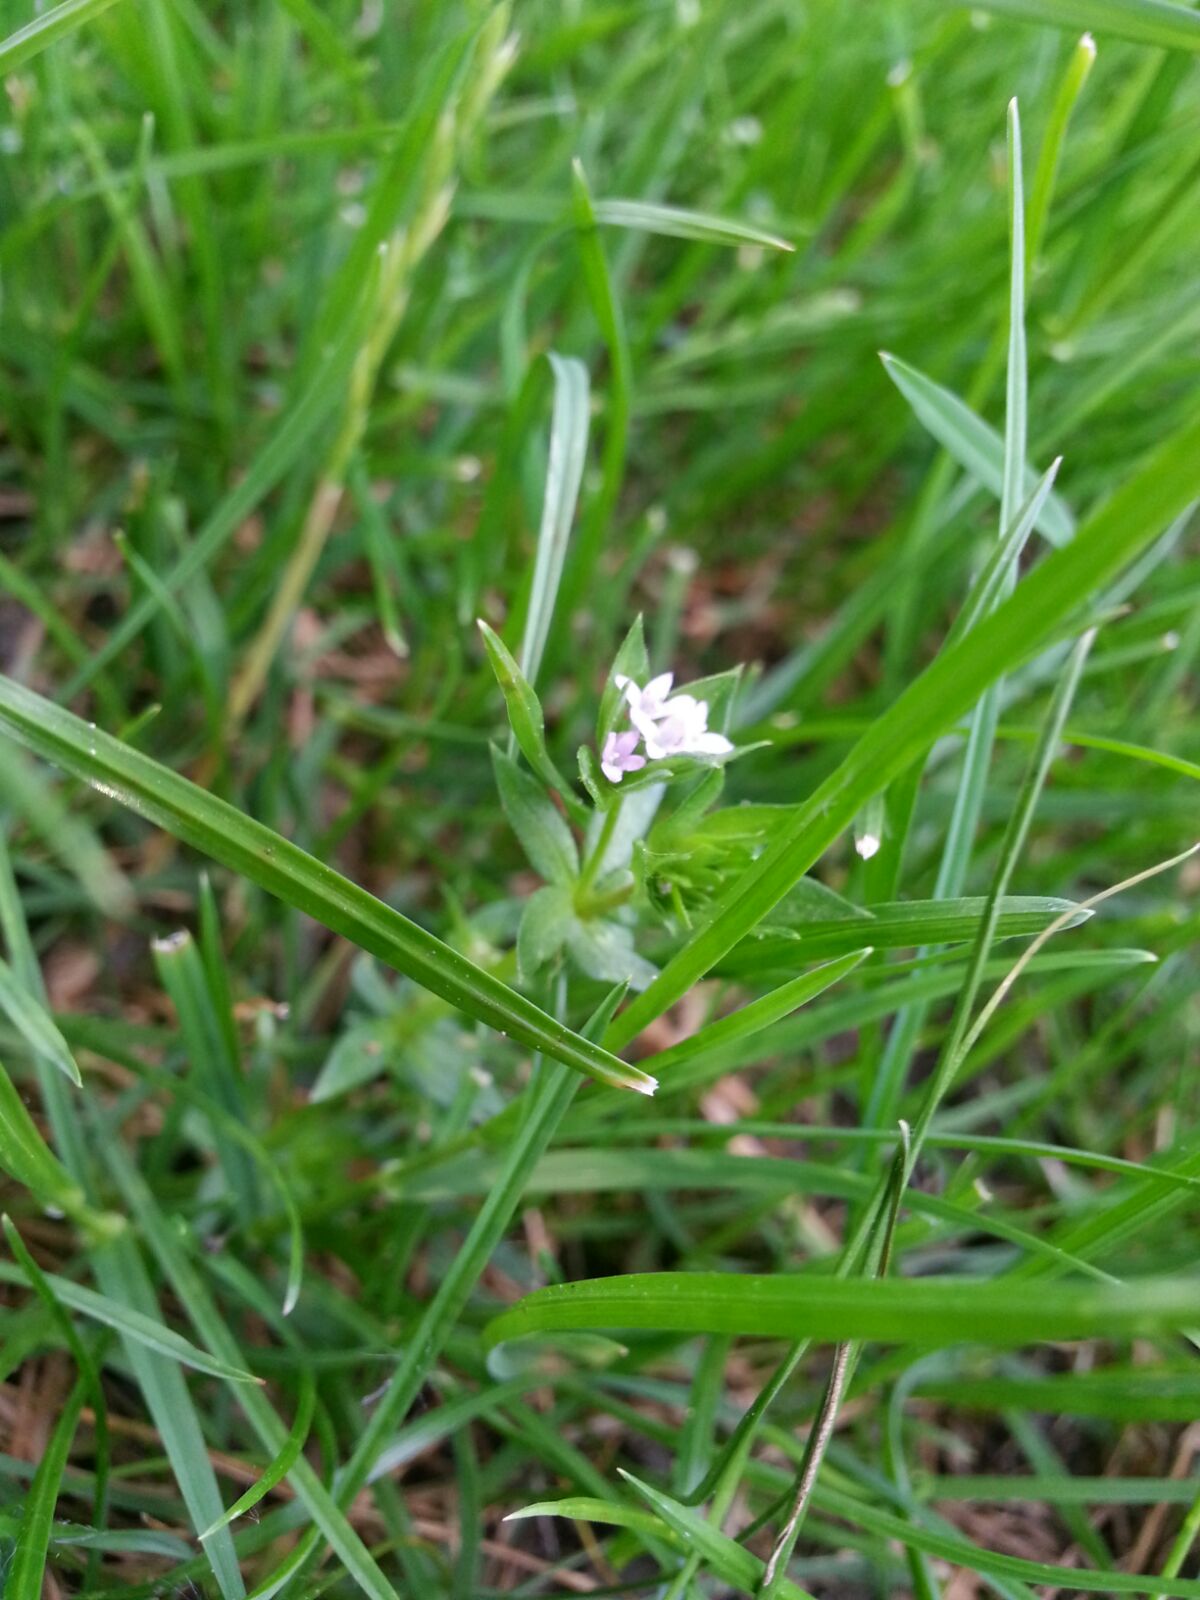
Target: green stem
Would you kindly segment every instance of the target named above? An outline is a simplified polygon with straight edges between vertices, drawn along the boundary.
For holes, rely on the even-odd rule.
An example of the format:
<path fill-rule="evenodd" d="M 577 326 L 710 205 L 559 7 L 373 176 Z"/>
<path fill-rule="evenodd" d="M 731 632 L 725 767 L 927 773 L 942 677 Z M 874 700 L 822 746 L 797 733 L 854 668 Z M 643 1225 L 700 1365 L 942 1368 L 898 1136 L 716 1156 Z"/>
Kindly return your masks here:
<path fill-rule="evenodd" d="M 587 892 L 595 879 L 613 836 L 622 805 L 622 799 L 618 798 L 605 814 L 601 830 L 594 849 L 584 864 L 578 883 L 575 896 L 576 910 L 585 911 Z"/>

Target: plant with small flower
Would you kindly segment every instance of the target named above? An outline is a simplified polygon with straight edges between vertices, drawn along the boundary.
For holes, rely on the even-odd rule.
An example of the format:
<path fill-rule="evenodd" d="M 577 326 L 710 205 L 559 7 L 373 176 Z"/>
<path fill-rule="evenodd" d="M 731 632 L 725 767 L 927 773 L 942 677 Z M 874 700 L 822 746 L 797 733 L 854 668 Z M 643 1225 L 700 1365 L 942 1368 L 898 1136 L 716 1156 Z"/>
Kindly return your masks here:
<path fill-rule="evenodd" d="M 699 791 L 706 807 L 720 795 L 722 765 L 740 753 L 725 732 L 740 677 L 740 668 L 677 688 L 673 672 L 651 675 L 640 617 L 621 645 L 601 698 L 594 741 L 578 749 L 578 771 L 585 798 L 566 780 L 548 750 L 542 705 L 510 652 L 491 628 L 479 623 L 486 649 L 505 698 L 512 738 L 508 750 L 492 749 L 501 803 L 529 861 L 545 882 L 524 903 L 516 935 L 520 974 L 528 981 L 564 958 L 593 979 L 644 988 L 658 970 L 643 949 L 666 942 L 673 922 L 682 933 L 689 919 L 672 913 L 670 885 L 648 882 L 643 866 L 647 842 L 670 791 L 680 792 L 685 814 L 694 815 Z"/>

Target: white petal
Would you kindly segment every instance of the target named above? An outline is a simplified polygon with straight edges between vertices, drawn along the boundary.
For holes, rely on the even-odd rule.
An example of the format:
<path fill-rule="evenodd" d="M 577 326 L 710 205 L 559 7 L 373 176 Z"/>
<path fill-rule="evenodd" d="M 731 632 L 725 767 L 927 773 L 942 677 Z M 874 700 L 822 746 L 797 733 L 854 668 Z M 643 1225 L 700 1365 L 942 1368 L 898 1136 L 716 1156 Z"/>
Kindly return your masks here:
<path fill-rule="evenodd" d="M 730 753 L 734 748 L 733 744 L 724 736 L 718 733 L 706 731 L 695 737 L 690 743 L 689 748 L 696 753 L 720 755 Z"/>
<path fill-rule="evenodd" d="M 624 771 L 624 767 L 607 762 L 601 762 L 602 771 L 607 779 L 614 784 L 620 783 Z"/>
<path fill-rule="evenodd" d="M 663 702 L 669 694 L 673 683 L 673 672 L 666 672 L 651 679 L 643 692 L 646 699 L 658 703 Z"/>
<path fill-rule="evenodd" d="M 706 721 L 706 707 L 704 703 L 696 701 L 693 696 L 681 692 L 665 702 L 657 714 L 661 716 L 673 715 L 688 719 L 698 718 Z"/>
<path fill-rule="evenodd" d="M 657 741 L 658 731 L 658 726 L 651 716 L 640 705 L 630 707 L 630 718 L 637 730 L 646 741 L 648 749 L 652 740 Z"/>

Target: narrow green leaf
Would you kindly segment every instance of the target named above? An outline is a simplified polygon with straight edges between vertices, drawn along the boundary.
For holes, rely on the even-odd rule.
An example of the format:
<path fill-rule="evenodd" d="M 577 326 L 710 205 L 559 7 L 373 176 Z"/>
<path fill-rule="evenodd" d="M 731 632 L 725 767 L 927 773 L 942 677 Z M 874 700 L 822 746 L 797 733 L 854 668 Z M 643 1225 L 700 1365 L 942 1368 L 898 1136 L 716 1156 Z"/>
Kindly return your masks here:
<path fill-rule="evenodd" d="M 1096 44 L 1089 33 L 1084 33 L 1071 54 L 1051 108 L 1036 167 L 1028 210 L 1026 248 L 1026 268 L 1036 268 L 1041 249 L 1068 125 L 1076 102 L 1089 76 L 1096 57 Z"/>
<path fill-rule="evenodd" d="M 632 364 L 624 316 L 598 230 L 595 209 L 581 162 L 577 158 L 572 164 L 572 212 L 583 282 L 608 356 L 609 376 L 599 490 L 592 499 L 581 522 L 574 556 L 564 581 L 560 618 L 574 617 L 589 592 L 623 481 L 632 409 Z M 563 638 L 565 624 L 560 623 L 559 638 Z"/>
<path fill-rule="evenodd" d="M 213 1127 L 218 1153 L 229 1191 L 241 1215 L 248 1220 L 257 1210 L 257 1184 L 243 1144 L 228 1137 L 228 1126 L 245 1124 L 246 1116 L 240 1066 L 235 1054 L 230 1053 L 228 1037 L 215 1011 L 203 961 L 191 934 L 184 929 L 151 942 L 155 968 L 176 1012 L 191 1071 L 191 1078 L 227 1116 Z"/>
<path fill-rule="evenodd" d="M 32 1256 L 10 1218 L 5 1214 L 0 1219 L 9 1246 L 34 1291 L 45 1306 L 75 1361 L 82 1389 L 92 1406 L 94 1437 L 94 1466 L 93 1517 L 95 1528 L 91 1532 L 103 1529 L 107 1507 L 110 1456 L 107 1403 L 97 1366 L 55 1293 L 47 1277 Z M 89 1567 L 89 1582 L 95 1582 L 96 1568 Z"/>
<path fill-rule="evenodd" d="M 844 955 L 790 981 L 770 993 L 707 1025 L 685 1039 L 648 1059 L 660 1080 L 674 1068 L 738 1040 L 750 1037 L 803 1006 L 856 969 L 873 950 L 867 946 Z"/>
<path fill-rule="evenodd" d="M 990 1551 L 957 1536 L 946 1534 L 912 1519 L 887 1510 L 876 1501 L 868 1501 L 825 1487 L 817 1496 L 823 1512 L 849 1520 L 853 1526 L 869 1529 L 873 1537 L 895 1538 L 904 1545 L 941 1557 L 955 1567 L 1041 1585 L 1064 1587 L 1068 1580 L 1072 1589 L 1108 1596 L 1120 1594 L 1141 1595 L 1159 1586 L 1155 1577 L 1112 1569 L 1099 1571 L 1077 1566 L 1066 1568 Z M 1200 1581 L 1175 1579 L 1171 1591 L 1172 1600 L 1200 1600 Z"/>
<path fill-rule="evenodd" d="M 589 416 L 589 384 L 587 370 L 579 360 L 548 354 L 554 378 L 554 403 L 550 436 L 549 460 L 535 563 L 520 660 L 525 677 L 531 685 L 536 683 L 559 591 L 586 458 Z"/>
<path fill-rule="evenodd" d="M 571 787 L 557 769 L 546 746 L 544 716 L 540 701 L 512 655 L 499 636 L 480 618 L 478 624 L 492 668 L 503 693 L 511 728 L 517 745 L 532 769 L 546 786 L 558 792 L 579 821 L 585 813 Z"/>
<path fill-rule="evenodd" d="M 929 432 L 973 478 L 999 498 L 1003 492 L 1005 451 L 1003 439 L 956 395 L 899 358 L 885 352 L 880 355 L 886 371 Z M 1049 494 L 1035 524 L 1049 541 L 1057 546 L 1069 542 L 1075 533 L 1074 520 L 1065 504 L 1056 495 Z M 1039 474 L 1030 466 L 1025 466 L 1021 491 L 1027 496 L 1037 491 Z"/>
<path fill-rule="evenodd" d="M 597 749 L 602 748 L 608 734 L 614 730 L 622 720 L 627 720 L 625 709 L 627 705 L 623 690 L 616 685 L 616 677 L 628 678 L 644 687 L 650 676 L 649 661 L 645 639 L 643 616 L 639 613 L 630 627 L 617 652 L 602 694 L 597 718 L 596 737 Z"/>
<path fill-rule="evenodd" d="M 525 773 L 497 747 L 492 748 L 493 767 L 503 809 L 531 865 L 548 882 L 563 887 L 572 885 L 579 875 L 578 850 L 568 825 L 538 782 Z"/>
<path fill-rule="evenodd" d="M 7 963 L 0 959 L 0 1007 L 31 1046 L 78 1087 L 82 1084 L 80 1071 L 66 1042 L 50 1016 L 18 981 Z"/>
<path fill-rule="evenodd" d="M 1002 1347 L 1042 1341 L 1153 1336 L 1200 1324 L 1200 1284 L 1183 1278 L 1142 1280 L 1123 1284 L 1087 1282 L 1028 1285 L 966 1278 L 840 1279 L 810 1274 L 768 1276 L 747 1274 L 664 1272 L 576 1282 L 536 1290 L 488 1324 L 484 1336 L 488 1347 L 524 1334 L 575 1329 L 646 1329 L 694 1334 L 724 1334 L 840 1342 L 855 1339 L 938 1347 L 965 1342 Z"/>
<path fill-rule="evenodd" d="M 576 1521 L 585 1521 L 625 1528 L 657 1538 L 671 1539 L 671 1530 L 665 1528 L 658 1517 L 637 1507 L 586 1496 L 573 1496 L 555 1500 L 540 1501 L 507 1514 L 503 1521 L 512 1522 L 534 1517 L 557 1516 Z"/>
<path fill-rule="evenodd" d="M 523 978 L 527 980 L 535 976 L 562 948 L 575 917 L 572 892 L 567 887 L 547 886 L 536 891 L 525 903 L 517 933 L 517 950 L 519 967 Z"/>
<path fill-rule="evenodd" d="M 67 1403 L 58 1418 L 29 1490 L 15 1549 L 4 1587 L 5 1600 L 41 1600 L 47 1554 L 56 1504 L 86 1392 L 81 1379 L 76 1384 Z"/>
<path fill-rule="evenodd" d="M 653 1093 L 653 1080 L 552 1018 L 528 1000 L 381 901 L 282 837 L 204 790 L 9 679 L 0 679 L 0 727 L 113 798 L 351 940 L 467 1013 L 528 1046 L 612 1085 Z"/>
<path fill-rule="evenodd" d="M 248 1372 L 201 1350 L 177 1333 L 131 1306 L 54 1274 L 46 1274 L 46 1280 L 62 1304 L 159 1354 L 190 1368 L 235 1383 L 256 1384 L 261 1381 Z M 0 1261 L 0 1281 L 19 1284 L 25 1281 L 23 1272 Z"/>
<path fill-rule="evenodd" d="M 766 924 L 743 944 L 738 946 L 721 965 L 723 971 L 757 970 L 861 950 L 867 938 L 875 949 L 906 949 L 964 942 L 974 937 L 987 902 L 983 897 L 964 897 L 956 899 L 901 902 L 873 906 L 871 921 L 814 921 L 783 929 Z M 1051 897 L 1007 896 L 999 903 L 998 937 L 1017 937 L 1037 934 L 1075 906 L 1073 902 Z M 1086 922 L 1090 913 L 1080 910 L 1072 926 Z"/>
<path fill-rule="evenodd" d="M 292 1428 L 283 1445 L 255 1483 L 231 1506 L 199 1536 L 203 1542 L 252 1509 L 278 1484 L 285 1479 L 297 1460 L 308 1436 L 315 1408 L 316 1388 L 313 1375 L 311 1370 L 302 1373 L 300 1398 Z"/>
<path fill-rule="evenodd" d="M 780 236 L 746 223 L 717 216 L 708 213 L 651 202 L 620 199 L 594 201 L 594 217 L 597 222 L 672 237 L 730 246 L 750 244 L 785 252 L 793 252 L 796 246 Z"/>
<path fill-rule="evenodd" d="M 44 1141 L 15 1086 L 5 1070 L 0 1065 L 0 1166 L 35 1196 L 41 1205 L 57 1209 L 81 1221 L 90 1217 L 83 1192 Z"/>

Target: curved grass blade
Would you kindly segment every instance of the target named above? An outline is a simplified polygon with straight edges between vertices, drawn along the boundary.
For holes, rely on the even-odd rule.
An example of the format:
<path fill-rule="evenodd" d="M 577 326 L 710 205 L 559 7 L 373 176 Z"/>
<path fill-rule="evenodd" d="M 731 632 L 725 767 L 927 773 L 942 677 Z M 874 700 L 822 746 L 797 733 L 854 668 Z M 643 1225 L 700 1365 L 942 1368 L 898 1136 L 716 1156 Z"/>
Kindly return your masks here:
<path fill-rule="evenodd" d="M 1096 45 L 1090 34 L 1084 33 L 1071 54 L 1052 105 L 1035 172 L 1027 215 L 1026 244 L 1026 271 L 1035 266 L 1039 258 L 1067 129 L 1076 103 L 1089 76 L 1096 57 Z"/>
<path fill-rule="evenodd" d="M 653 1094 L 654 1080 L 573 1031 L 410 920 L 278 834 L 161 765 L 9 679 L 0 679 L 0 725 L 34 750 L 160 826 L 345 937 L 473 1017 L 528 1046 L 612 1086 Z"/>
<path fill-rule="evenodd" d="M 507 1514 L 503 1520 L 508 1523 L 543 1516 L 558 1516 L 577 1521 L 586 1521 L 624 1528 L 656 1538 L 663 1538 L 664 1527 L 657 1517 L 636 1507 L 587 1496 L 574 1496 L 555 1500 L 540 1501 Z"/>
<path fill-rule="evenodd" d="M 593 211 L 596 222 L 673 237 L 730 246 L 754 245 L 789 253 L 794 252 L 796 246 L 780 236 L 746 223 L 719 217 L 708 213 L 651 202 L 621 199 L 594 201 Z"/>
<path fill-rule="evenodd" d="M 0 1167 L 31 1192 L 43 1206 L 57 1208 L 84 1226 L 100 1232 L 111 1232 L 120 1225 L 120 1220 L 94 1212 L 87 1204 L 84 1192 L 58 1160 L 43 1139 L 20 1095 L 4 1068 L 0 1064 Z"/>
<path fill-rule="evenodd" d="M 1150 1336 L 1186 1329 L 1200 1322 L 1200 1284 L 1173 1277 L 1122 1283 L 1025 1284 L 956 1278 L 887 1279 L 833 1278 L 813 1274 L 769 1275 L 664 1272 L 569 1283 L 535 1291 L 489 1323 L 483 1336 L 488 1347 L 524 1334 L 571 1330 L 642 1329 L 666 1332 L 819 1339 L 828 1342 L 867 1340 L 937 1347 L 965 1342 L 1001 1347 L 1053 1340 Z"/>
<path fill-rule="evenodd" d="M 177 1333 L 132 1307 L 55 1274 L 45 1274 L 46 1281 L 62 1304 L 163 1356 L 195 1370 L 234 1383 L 258 1384 L 262 1381 L 246 1371 L 201 1350 Z M 0 1282 L 25 1283 L 25 1273 L 0 1261 Z"/>
<path fill-rule="evenodd" d="M 1121 756 L 1160 767 L 1176 774 L 1200 781 L 1200 765 L 1176 755 L 1126 741 L 1068 728 L 1059 734 L 1060 742 L 1084 749 L 1092 749 Z M 1035 741 L 1040 736 L 1037 728 L 1002 724 L 997 727 L 997 737 L 1002 738 Z"/>
<path fill-rule="evenodd" d="M 301 1393 L 293 1425 L 282 1447 L 255 1483 L 230 1507 L 199 1536 L 202 1541 L 209 1539 L 217 1532 L 248 1512 L 289 1474 L 298 1458 L 308 1436 L 315 1408 L 316 1396 L 315 1380 L 311 1370 L 304 1370 L 301 1379 Z"/>

